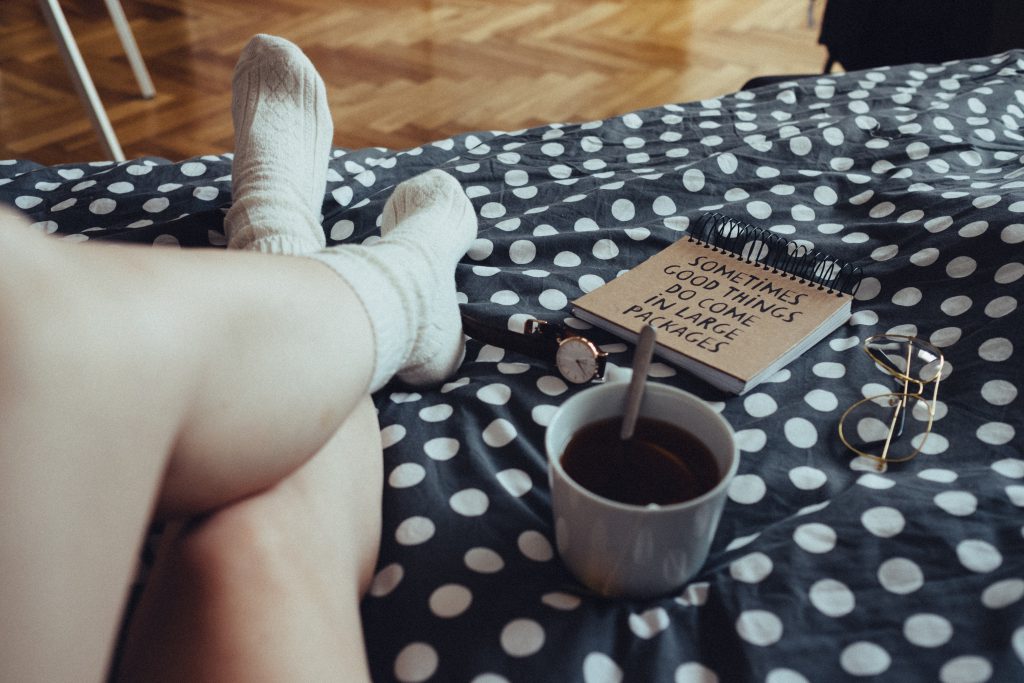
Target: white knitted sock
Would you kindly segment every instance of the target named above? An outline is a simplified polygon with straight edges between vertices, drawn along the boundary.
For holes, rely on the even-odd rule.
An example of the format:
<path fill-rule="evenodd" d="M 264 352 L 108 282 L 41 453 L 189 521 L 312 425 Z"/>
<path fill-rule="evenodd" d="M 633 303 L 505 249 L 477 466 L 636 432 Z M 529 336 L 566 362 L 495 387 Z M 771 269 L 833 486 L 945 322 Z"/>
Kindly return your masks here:
<path fill-rule="evenodd" d="M 376 344 L 376 359 L 370 390 L 377 391 L 397 372 L 402 381 L 418 386 L 438 383 L 450 376 L 460 365 L 465 351 L 461 320 L 454 283 L 455 267 L 477 235 L 477 218 L 472 206 L 457 180 L 441 170 L 433 170 L 399 184 L 385 205 L 382 218 L 382 239 L 371 245 L 342 245 L 309 255 L 331 266 L 354 290 L 366 309 L 372 323 Z"/>
<path fill-rule="evenodd" d="M 324 85 L 314 66 L 298 47 L 284 39 L 261 34 L 252 38 L 241 54 L 234 72 L 232 114 L 235 130 L 235 152 L 232 168 L 233 203 L 224 220 L 229 248 L 253 250 L 270 253 L 299 254 L 322 250 L 327 242 L 319 218 L 326 187 L 326 175 L 333 128 Z"/>

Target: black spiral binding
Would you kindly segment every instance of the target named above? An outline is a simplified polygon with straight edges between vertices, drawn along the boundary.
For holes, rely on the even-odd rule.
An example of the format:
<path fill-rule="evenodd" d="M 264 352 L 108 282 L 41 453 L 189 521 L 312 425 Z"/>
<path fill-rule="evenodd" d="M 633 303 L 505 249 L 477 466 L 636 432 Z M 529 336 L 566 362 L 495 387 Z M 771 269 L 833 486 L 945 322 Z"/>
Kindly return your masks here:
<path fill-rule="evenodd" d="M 720 252 L 789 278 L 802 284 L 815 285 L 820 289 L 833 293 L 855 294 L 860 285 L 863 275 L 862 268 L 845 261 L 785 238 L 770 231 L 718 213 L 704 213 L 688 231 L 689 239 L 703 244 L 715 252 Z"/>

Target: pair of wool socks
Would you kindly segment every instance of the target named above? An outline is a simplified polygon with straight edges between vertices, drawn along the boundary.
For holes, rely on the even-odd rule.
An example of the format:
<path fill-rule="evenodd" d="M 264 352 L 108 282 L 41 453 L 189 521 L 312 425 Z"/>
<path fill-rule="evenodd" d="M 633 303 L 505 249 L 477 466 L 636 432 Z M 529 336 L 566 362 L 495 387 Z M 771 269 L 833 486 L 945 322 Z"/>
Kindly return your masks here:
<path fill-rule="evenodd" d="M 419 386 L 437 383 L 450 376 L 463 360 L 464 342 L 454 282 L 455 266 L 477 235 L 476 213 L 457 180 L 436 169 L 398 184 L 386 203 L 382 216 L 381 239 L 372 245 L 344 245 L 327 248 L 319 211 L 325 193 L 327 162 L 333 131 L 323 83 L 311 62 L 294 44 L 280 38 L 260 34 L 252 39 L 241 54 L 234 76 L 232 113 L 235 126 L 235 153 L 232 172 L 233 204 L 224 221 L 229 248 L 306 256 L 328 265 L 344 279 L 364 305 L 375 336 L 376 361 L 369 390 L 377 391 L 396 373 L 404 382 Z"/>

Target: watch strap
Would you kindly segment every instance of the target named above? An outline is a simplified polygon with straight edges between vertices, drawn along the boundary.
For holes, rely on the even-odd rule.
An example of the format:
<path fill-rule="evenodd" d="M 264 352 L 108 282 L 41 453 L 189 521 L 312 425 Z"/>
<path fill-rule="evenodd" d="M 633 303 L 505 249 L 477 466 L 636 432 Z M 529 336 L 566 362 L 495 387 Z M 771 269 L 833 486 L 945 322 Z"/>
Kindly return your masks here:
<path fill-rule="evenodd" d="M 496 327 L 488 324 L 466 312 L 461 313 L 464 334 L 472 338 L 485 343 L 511 350 L 546 361 L 552 361 L 558 345 L 557 338 L 547 334 L 528 335 Z"/>

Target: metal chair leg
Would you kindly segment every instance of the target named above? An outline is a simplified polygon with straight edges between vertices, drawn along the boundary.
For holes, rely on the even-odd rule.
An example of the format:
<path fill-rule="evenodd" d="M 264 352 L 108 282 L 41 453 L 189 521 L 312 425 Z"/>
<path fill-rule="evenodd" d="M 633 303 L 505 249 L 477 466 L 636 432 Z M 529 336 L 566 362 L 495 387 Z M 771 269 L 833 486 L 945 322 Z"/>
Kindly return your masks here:
<path fill-rule="evenodd" d="M 155 95 L 155 89 L 131 29 L 119 0 L 105 0 L 106 5 L 143 97 L 148 100 Z"/>
<path fill-rule="evenodd" d="M 93 126 L 107 155 L 115 161 L 125 161 L 123 152 L 72 34 L 58 0 L 38 0 L 45 18 L 57 42 L 72 79 L 74 86 L 86 108 Z"/>

